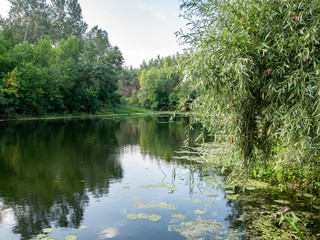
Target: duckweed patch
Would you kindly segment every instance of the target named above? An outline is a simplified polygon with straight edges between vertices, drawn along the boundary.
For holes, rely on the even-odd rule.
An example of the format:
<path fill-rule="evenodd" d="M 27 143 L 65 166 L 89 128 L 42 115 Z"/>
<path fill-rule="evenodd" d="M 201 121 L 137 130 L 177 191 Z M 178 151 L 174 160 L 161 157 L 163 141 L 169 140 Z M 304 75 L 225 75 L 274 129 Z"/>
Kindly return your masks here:
<path fill-rule="evenodd" d="M 171 225 L 168 227 L 168 231 L 175 231 L 177 232 L 184 237 L 189 240 L 199 240 L 204 239 L 211 236 L 211 238 L 216 239 L 239 239 L 239 235 L 237 231 L 232 231 L 228 230 L 226 226 L 225 227 L 223 223 L 219 223 L 215 220 L 203 220 L 203 219 L 199 217 L 193 221 L 185 222 L 181 222 L 180 224 L 176 225 Z"/>

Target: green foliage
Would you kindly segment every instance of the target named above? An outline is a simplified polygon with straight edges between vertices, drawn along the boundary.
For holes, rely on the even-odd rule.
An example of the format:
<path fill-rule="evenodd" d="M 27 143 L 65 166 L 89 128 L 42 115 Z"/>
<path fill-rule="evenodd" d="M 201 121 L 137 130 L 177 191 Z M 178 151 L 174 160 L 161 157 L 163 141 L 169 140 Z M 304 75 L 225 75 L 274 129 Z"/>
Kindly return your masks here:
<path fill-rule="evenodd" d="M 154 60 L 150 60 L 148 64 L 144 61 L 139 70 L 135 69 L 126 70 L 126 71 L 122 76 L 122 86 L 123 84 L 125 94 L 128 98 L 129 103 L 137 106 L 141 106 L 148 109 L 157 110 L 171 110 L 175 109 L 180 99 L 180 93 L 181 89 L 179 85 L 181 81 L 181 76 L 176 69 L 178 55 L 176 56 L 169 56 L 165 58 L 160 58 L 160 56 Z"/>
<path fill-rule="evenodd" d="M 119 77 L 123 60 L 122 54 L 118 48 L 110 44 L 107 32 L 95 26 L 85 35 L 86 25 L 82 19 L 81 9 L 77 0 L 64 1 L 56 0 L 49 5 L 43 0 L 18 0 L 10 1 L 11 9 L 8 19 L 1 19 L 0 44 L 0 117 L 7 117 L 13 114 L 32 115 L 44 115 L 48 113 L 66 113 L 83 112 L 96 113 L 111 106 L 115 107 L 120 104 L 120 95 L 118 91 Z"/>
<path fill-rule="evenodd" d="M 275 169 L 292 165 L 309 166 L 311 172 L 320 167 L 319 158 L 320 117 L 319 81 L 320 65 L 319 44 L 320 36 L 318 31 L 320 6 L 317 0 L 300 1 L 294 0 L 283 1 L 271 0 L 254 1 L 250 0 L 239 0 L 229 1 L 221 0 L 213 1 L 183 0 L 181 7 L 184 11 L 183 16 L 188 19 L 191 29 L 189 33 L 180 33 L 181 38 L 191 46 L 182 64 L 186 80 L 191 86 L 189 96 L 194 90 L 198 95 L 189 106 L 199 118 L 205 128 L 219 141 L 229 142 L 230 146 L 240 150 L 244 168 L 252 174 L 255 166 L 273 164 Z M 320 181 L 319 176 L 308 175 L 308 181 L 311 186 L 314 180 Z M 193 97 L 186 97 L 185 102 L 189 101 Z"/>

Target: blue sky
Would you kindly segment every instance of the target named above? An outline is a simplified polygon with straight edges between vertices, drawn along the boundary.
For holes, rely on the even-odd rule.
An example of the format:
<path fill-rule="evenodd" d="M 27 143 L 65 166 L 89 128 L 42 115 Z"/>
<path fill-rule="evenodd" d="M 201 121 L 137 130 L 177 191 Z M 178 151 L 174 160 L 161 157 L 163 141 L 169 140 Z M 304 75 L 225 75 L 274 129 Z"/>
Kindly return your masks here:
<path fill-rule="evenodd" d="M 90 28 L 96 25 L 105 30 L 109 33 L 109 39 L 112 45 L 117 45 L 123 53 L 125 60 L 125 65 L 129 66 L 138 67 L 144 60 L 148 61 L 152 58 L 156 58 L 158 54 L 164 56 L 175 54 L 177 51 L 182 52 L 183 46 L 180 46 L 174 33 L 181 28 L 184 28 L 185 22 L 178 17 L 179 13 L 179 0 L 78 0 L 82 8 L 84 20 L 87 22 Z M 2 17 L 9 8 L 8 0 L 0 0 L 0 13 Z"/>

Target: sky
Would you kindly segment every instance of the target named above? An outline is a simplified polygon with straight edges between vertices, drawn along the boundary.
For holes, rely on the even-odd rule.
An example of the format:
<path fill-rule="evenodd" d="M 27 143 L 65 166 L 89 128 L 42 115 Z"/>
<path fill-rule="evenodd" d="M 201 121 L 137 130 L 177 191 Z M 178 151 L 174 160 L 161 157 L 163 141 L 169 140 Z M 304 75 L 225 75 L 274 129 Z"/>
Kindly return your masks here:
<path fill-rule="evenodd" d="M 139 67 L 143 60 L 149 61 L 150 59 L 155 58 L 159 55 L 163 57 L 174 54 L 178 52 L 182 53 L 184 46 L 180 45 L 175 34 L 180 28 L 185 29 L 185 23 L 183 19 L 179 18 L 179 0 L 78 0 L 81 6 L 84 21 L 89 25 L 89 29 L 96 25 L 108 32 L 111 44 L 119 47 L 125 59 L 125 66 Z M 6 16 L 10 6 L 7 0 L 0 0 L 0 12 L 1 16 Z"/>

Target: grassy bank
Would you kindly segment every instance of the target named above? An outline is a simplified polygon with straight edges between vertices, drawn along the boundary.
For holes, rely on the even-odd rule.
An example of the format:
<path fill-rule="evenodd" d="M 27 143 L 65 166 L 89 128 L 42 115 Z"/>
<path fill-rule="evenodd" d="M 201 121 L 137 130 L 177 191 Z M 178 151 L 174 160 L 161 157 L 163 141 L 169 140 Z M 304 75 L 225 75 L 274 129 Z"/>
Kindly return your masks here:
<path fill-rule="evenodd" d="M 83 112 L 75 113 L 53 113 L 41 115 L 30 115 L 16 114 L 12 115 L 7 118 L 4 118 L 0 119 L 0 121 L 17 120 L 45 120 L 56 119 L 75 118 L 82 117 L 103 116 L 121 115 L 142 114 L 151 114 L 155 113 L 154 111 L 150 111 L 145 109 L 136 108 L 128 106 L 119 106 L 119 107 L 107 109 L 98 113 L 92 114 Z"/>

